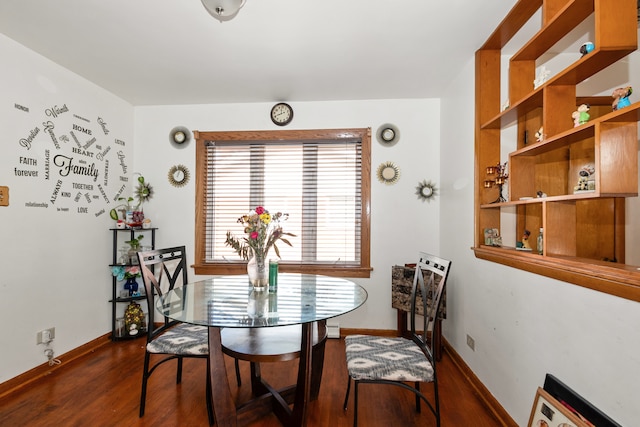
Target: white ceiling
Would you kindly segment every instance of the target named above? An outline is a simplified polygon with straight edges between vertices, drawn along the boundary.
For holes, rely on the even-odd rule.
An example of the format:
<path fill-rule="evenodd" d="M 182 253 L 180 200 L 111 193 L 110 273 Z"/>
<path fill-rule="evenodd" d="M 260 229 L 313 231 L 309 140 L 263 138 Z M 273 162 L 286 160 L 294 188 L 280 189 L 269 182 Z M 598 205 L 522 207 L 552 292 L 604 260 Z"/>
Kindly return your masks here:
<path fill-rule="evenodd" d="M 199 0 L 0 0 L 0 32 L 115 94 L 134 105 L 159 105 L 262 102 L 416 98 L 439 98 L 460 67 L 472 59 L 473 55 L 514 4 L 516 0 L 249 0 L 233 20 L 221 23 L 209 15 Z"/>

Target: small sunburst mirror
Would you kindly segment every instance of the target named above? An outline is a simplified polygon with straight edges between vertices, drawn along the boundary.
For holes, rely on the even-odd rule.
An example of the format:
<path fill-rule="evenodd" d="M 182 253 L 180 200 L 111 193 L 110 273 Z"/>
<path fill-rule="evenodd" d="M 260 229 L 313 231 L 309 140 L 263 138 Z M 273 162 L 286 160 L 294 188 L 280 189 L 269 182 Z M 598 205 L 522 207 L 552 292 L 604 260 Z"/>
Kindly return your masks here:
<path fill-rule="evenodd" d="M 430 181 L 422 180 L 424 181 L 420 182 L 416 188 L 416 196 L 423 201 L 428 201 L 437 194 L 437 189 L 434 184 Z"/>
<path fill-rule="evenodd" d="M 191 138 L 191 131 L 187 128 L 182 126 L 178 126 L 173 128 L 170 132 L 169 139 L 172 145 L 177 148 L 183 148 L 190 142 Z"/>
<path fill-rule="evenodd" d="M 382 124 L 378 129 L 376 133 L 377 140 L 384 146 L 391 146 L 396 144 L 400 138 L 400 134 L 399 130 L 395 125 L 391 124 Z"/>
<path fill-rule="evenodd" d="M 183 165 L 179 164 L 171 167 L 168 173 L 168 179 L 171 185 L 178 187 L 182 187 L 186 185 L 189 181 L 190 177 L 190 173 L 187 167 Z"/>
<path fill-rule="evenodd" d="M 398 180 L 400 175 L 400 171 L 397 165 L 392 162 L 387 162 L 380 164 L 377 170 L 377 177 L 379 181 L 385 184 L 395 184 Z"/>

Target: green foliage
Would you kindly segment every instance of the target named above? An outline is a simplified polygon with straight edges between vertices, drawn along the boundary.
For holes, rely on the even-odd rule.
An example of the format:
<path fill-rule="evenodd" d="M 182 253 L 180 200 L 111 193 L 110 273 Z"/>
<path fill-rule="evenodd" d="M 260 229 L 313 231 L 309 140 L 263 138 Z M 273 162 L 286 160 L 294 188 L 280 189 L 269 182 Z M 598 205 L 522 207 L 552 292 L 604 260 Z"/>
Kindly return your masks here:
<path fill-rule="evenodd" d="M 137 251 L 140 247 L 140 241 L 145 237 L 142 234 L 137 237 L 135 237 L 131 240 L 125 241 L 125 243 L 129 244 L 132 250 L 136 250 Z"/>

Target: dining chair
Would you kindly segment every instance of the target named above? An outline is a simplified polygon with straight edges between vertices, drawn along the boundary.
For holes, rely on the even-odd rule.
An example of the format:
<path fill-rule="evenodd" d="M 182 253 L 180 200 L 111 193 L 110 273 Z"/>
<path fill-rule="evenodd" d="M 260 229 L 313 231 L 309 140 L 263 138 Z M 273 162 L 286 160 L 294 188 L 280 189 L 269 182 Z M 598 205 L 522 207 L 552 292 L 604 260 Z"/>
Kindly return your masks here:
<path fill-rule="evenodd" d="M 440 410 L 436 369 L 436 362 L 433 352 L 433 329 L 452 262 L 420 251 L 413 280 L 410 303 L 410 339 L 401 337 L 388 337 L 365 335 L 350 335 L 345 338 L 345 347 L 348 376 L 347 390 L 344 402 L 344 411 L 347 407 L 352 378 L 355 384 L 354 393 L 354 426 L 357 426 L 358 412 L 358 385 L 363 383 L 396 385 L 411 391 L 415 394 L 416 412 L 421 412 L 420 400 L 424 400 L 436 419 L 436 425 L 440 427 Z M 420 383 L 433 383 L 434 393 L 433 403 L 420 391 Z M 421 318 L 421 329 L 417 329 L 416 322 L 417 318 Z"/>
<path fill-rule="evenodd" d="M 176 384 L 181 383 L 183 358 L 201 358 L 206 360 L 207 372 L 206 378 L 209 378 L 209 368 L 208 330 L 206 326 L 193 325 L 170 320 L 166 316 L 160 322 L 156 322 L 155 299 L 178 286 L 183 286 L 187 284 L 187 274 L 186 251 L 184 246 L 138 252 L 137 254 L 144 285 L 148 307 L 147 343 L 145 349 L 139 417 L 144 416 L 148 381 L 150 377 L 157 367 L 170 360 L 177 359 Z M 206 391 L 209 422 L 212 426 L 214 422 L 213 410 L 211 406 L 211 384 L 207 380 Z M 240 386 L 239 366 L 236 358 L 236 372 L 237 380 Z M 151 365 L 152 355 L 163 356 Z"/>

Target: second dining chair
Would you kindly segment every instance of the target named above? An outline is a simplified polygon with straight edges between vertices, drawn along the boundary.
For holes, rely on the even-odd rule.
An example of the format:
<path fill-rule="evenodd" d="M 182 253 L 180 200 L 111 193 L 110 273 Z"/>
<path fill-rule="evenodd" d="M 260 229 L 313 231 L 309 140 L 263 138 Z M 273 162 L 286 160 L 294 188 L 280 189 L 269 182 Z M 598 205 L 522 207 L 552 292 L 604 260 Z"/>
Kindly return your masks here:
<path fill-rule="evenodd" d="M 355 383 L 354 396 L 354 426 L 357 426 L 358 412 L 358 388 L 361 383 L 371 383 L 397 385 L 415 393 L 416 411 L 420 413 L 420 401 L 424 400 L 436 419 L 436 425 L 440 427 L 440 410 L 436 369 L 436 361 L 433 354 L 433 329 L 450 268 L 452 262 L 432 255 L 421 252 L 415 270 L 411 293 L 410 327 L 411 339 L 400 337 L 388 337 L 364 335 L 350 335 L 345 338 L 345 345 L 347 368 L 349 376 L 344 404 L 346 412 L 352 379 Z M 419 384 L 423 383 L 433 383 L 434 395 L 433 403 L 421 392 Z M 416 322 L 417 317 L 422 317 L 421 329 L 417 329 Z"/>
<path fill-rule="evenodd" d="M 144 285 L 148 307 L 147 343 L 145 349 L 139 417 L 144 416 L 148 381 L 153 372 L 162 364 L 171 360 L 177 360 L 176 383 L 180 384 L 182 377 L 183 358 L 201 358 L 206 361 L 207 371 L 207 378 L 209 378 L 209 367 L 208 332 L 207 327 L 182 323 L 177 321 L 173 321 L 165 317 L 160 322 L 156 322 L 155 298 L 160 296 L 178 286 L 184 286 L 187 282 L 187 275 L 186 252 L 184 246 L 140 252 L 137 253 Z M 211 405 L 211 385 L 206 381 L 207 410 L 210 424 L 214 424 L 214 417 Z M 155 357 L 152 365 L 152 356 Z"/>

